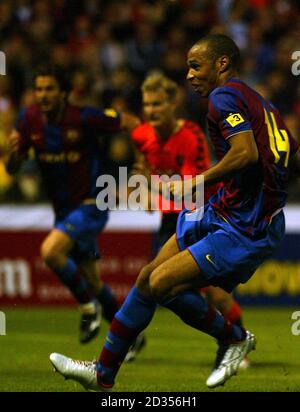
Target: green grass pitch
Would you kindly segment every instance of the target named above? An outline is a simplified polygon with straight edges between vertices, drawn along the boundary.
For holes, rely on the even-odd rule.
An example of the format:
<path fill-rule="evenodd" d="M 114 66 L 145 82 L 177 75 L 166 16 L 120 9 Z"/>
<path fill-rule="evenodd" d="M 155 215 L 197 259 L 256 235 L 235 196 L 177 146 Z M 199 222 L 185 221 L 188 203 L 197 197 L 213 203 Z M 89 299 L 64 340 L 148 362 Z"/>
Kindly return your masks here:
<path fill-rule="evenodd" d="M 23 392 L 63 392 L 82 391 L 81 386 L 71 381 L 65 381 L 60 375 L 53 373 L 49 358 L 50 352 L 59 352 L 78 359 L 97 359 L 107 331 L 107 325 L 104 321 L 100 336 L 85 346 L 79 345 L 77 334 L 79 315 L 76 309 L 19 309 L 2 309 L 6 315 L 6 336 L 0 336 L 0 392 L 8 391 Z M 205 384 L 206 379 L 209 374 L 215 357 L 216 345 L 213 339 L 188 327 L 167 310 L 159 309 L 147 331 L 148 343 L 135 362 L 123 365 L 118 376 L 114 391 L 127 392 L 200 392 L 209 391 Z M 245 308 L 244 315 L 246 326 L 256 334 L 258 342 L 256 351 L 251 353 L 252 366 L 227 382 L 225 386 L 214 390 L 219 392 L 244 391 L 260 392 L 265 391 L 300 391 L 300 336 L 294 336 L 291 332 L 291 314 L 297 308 L 269 309 Z"/>

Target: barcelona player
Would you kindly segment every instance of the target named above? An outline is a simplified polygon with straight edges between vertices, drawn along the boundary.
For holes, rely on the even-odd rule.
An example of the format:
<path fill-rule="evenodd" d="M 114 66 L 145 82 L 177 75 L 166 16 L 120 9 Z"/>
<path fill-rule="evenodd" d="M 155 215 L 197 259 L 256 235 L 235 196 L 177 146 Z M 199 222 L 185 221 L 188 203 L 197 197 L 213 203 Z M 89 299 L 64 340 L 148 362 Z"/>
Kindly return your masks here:
<path fill-rule="evenodd" d="M 177 108 L 178 86 L 175 82 L 160 73 L 153 73 L 146 78 L 141 87 L 145 122 L 133 130 L 131 134 L 136 150 L 137 163 L 133 173 L 142 173 L 149 177 L 148 173 L 185 176 L 196 176 L 211 166 L 211 162 L 208 145 L 203 131 L 196 123 L 186 119 L 180 118 L 176 115 Z M 238 303 L 233 299 L 232 295 L 220 288 L 210 287 L 205 289 L 206 296 L 211 303 L 220 310 L 224 317 L 233 323 L 242 324 L 241 309 Z M 158 234 L 157 246 L 159 250 L 176 231 L 176 225 L 179 211 L 174 207 L 174 203 L 165 202 L 161 194 L 157 200 L 157 206 L 162 210 L 162 219 Z M 136 341 L 134 346 L 127 353 L 126 360 L 132 360 L 145 342 L 145 338 L 142 334 Z M 205 202 L 218 188 L 218 184 L 207 188 L 205 192 Z M 244 367 L 249 364 L 246 358 L 243 362 Z"/>
<path fill-rule="evenodd" d="M 98 333 L 101 315 L 110 322 L 118 308 L 118 304 L 109 287 L 101 282 L 99 275 L 99 252 L 97 244 L 97 236 L 103 229 L 108 219 L 108 210 L 101 211 L 97 209 L 95 199 L 97 194 L 96 179 L 102 173 L 97 138 L 102 133 L 113 133 L 124 127 L 130 130 L 137 125 L 136 118 L 127 114 L 119 114 L 111 109 L 103 111 L 92 107 L 77 107 L 67 103 L 69 84 L 65 73 L 59 68 L 46 65 L 37 70 L 35 77 L 35 92 L 36 104 L 21 112 L 16 128 L 10 136 L 11 154 L 7 164 L 8 172 L 15 173 L 23 159 L 27 157 L 29 149 L 33 148 L 42 176 L 44 184 L 55 212 L 55 222 L 54 227 L 41 245 L 41 255 L 46 263 L 66 286 L 80 305 L 81 314 L 80 335 L 80 343 L 87 343 Z"/>
<path fill-rule="evenodd" d="M 208 306 L 203 298 L 193 291 L 195 287 L 214 285 L 230 292 L 240 283 L 247 282 L 260 264 L 272 255 L 284 236 L 284 216 L 283 209 L 287 196 L 287 185 L 289 168 L 294 169 L 300 176 L 300 152 L 297 144 L 290 134 L 276 108 L 238 78 L 239 50 L 232 39 L 222 34 L 211 34 L 199 40 L 188 52 L 188 80 L 201 97 L 209 97 L 208 118 L 210 135 L 219 159 L 217 164 L 203 172 L 204 181 L 207 186 L 223 180 L 224 186 L 210 198 L 201 220 L 186 219 L 187 209 L 181 212 L 178 219 L 176 234 L 167 242 L 153 261 L 143 268 L 134 287 L 113 320 L 98 362 L 79 362 L 59 354 L 51 354 L 50 359 L 58 371 L 67 378 L 75 379 L 88 389 L 102 391 L 111 389 L 127 349 L 137 334 L 148 326 L 156 310 L 157 302 L 173 311 L 187 324 L 217 339 L 219 347 L 214 368 L 206 382 L 209 389 L 223 384 L 236 373 L 243 357 L 255 347 L 255 336 L 237 325 L 226 322 L 222 315 Z M 172 190 L 174 194 L 178 193 L 181 182 L 172 182 Z M 196 189 L 196 179 L 192 178 Z"/>

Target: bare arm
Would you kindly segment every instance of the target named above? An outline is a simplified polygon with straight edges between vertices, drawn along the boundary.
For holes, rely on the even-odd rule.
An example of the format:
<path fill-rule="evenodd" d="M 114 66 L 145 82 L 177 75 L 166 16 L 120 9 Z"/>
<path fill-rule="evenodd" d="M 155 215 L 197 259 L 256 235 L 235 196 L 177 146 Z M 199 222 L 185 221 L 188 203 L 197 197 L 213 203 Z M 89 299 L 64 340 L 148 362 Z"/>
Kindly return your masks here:
<path fill-rule="evenodd" d="M 128 113 L 122 112 L 121 115 L 121 128 L 123 128 L 126 130 L 130 133 L 138 126 L 141 124 L 140 119 L 136 116 Z"/>
<path fill-rule="evenodd" d="M 203 172 L 202 175 L 204 178 L 204 185 L 209 186 L 219 182 L 221 182 L 232 175 L 236 172 L 258 161 L 258 152 L 256 143 L 252 131 L 248 131 L 239 133 L 231 137 L 228 141 L 230 148 L 222 160 L 212 167 Z M 179 181 L 170 183 L 171 188 L 171 192 L 175 197 L 184 193 L 183 186 L 183 182 Z M 197 183 L 197 177 L 194 177 L 192 181 L 192 190 L 196 189 Z"/>
<path fill-rule="evenodd" d="M 19 153 L 21 136 L 19 132 L 15 129 L 10 133 L 10 134 L 8 138 L 9 142 L 9 154 L 8 158 L 6 162 L 6 169 L 9 174 L 13 174 L 17 173 L 25 156 Z"/>
<path fill-rule="evenodd" d="M 224 180 L 230 176 L 235 172 L 253 164 L 258 161 L 258 152 L 256 143 L 252 131 L 249 131 L 236 134 L 229 139 L 230 149 L 223 158 L 223 159 L 214 166 L 207 170 L 203 173 L 205 185 L 210 185 Z"/>

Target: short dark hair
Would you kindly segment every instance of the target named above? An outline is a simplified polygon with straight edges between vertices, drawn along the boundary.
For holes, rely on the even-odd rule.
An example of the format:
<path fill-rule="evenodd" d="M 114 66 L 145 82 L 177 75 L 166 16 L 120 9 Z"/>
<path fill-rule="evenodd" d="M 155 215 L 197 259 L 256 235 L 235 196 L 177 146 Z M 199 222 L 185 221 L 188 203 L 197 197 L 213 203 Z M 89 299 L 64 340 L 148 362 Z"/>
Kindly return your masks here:
<path fill-rule="evenodd" d="M 39 76 L 47 76 L 55 78 L 61 90 L 67 93 L 69 93 L 71 89 L 70 73 L 69 76 L 64 69 L 60 66 L 51 64 L 52 63 L 45 63 L 40 65 L 36 68 L 34 75 L 34 80 Z"/>
<path fill-rule="evenodd" d="M 209 57 L 214 62 L 220 57 L 224 55 L 228 56 L 230 59 L 230 66 L 234 69 L 238 69 L 240 65 L 240 52 L 238 47 L 234 41 L 229 37 L 223 34 L 209 34 L 197 41 L 196 45 L 203 43 L 207 43 L 208 47 L 207 48 L 207 52 Z"/>

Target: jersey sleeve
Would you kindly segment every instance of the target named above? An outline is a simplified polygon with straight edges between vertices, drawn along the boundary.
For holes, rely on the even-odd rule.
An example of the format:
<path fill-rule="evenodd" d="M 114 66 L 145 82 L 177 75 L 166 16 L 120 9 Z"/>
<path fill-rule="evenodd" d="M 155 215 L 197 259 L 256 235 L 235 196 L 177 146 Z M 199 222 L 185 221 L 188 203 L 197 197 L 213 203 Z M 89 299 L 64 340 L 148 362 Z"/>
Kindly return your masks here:
<path fill-rule="evenodd" d="M 88 107 L 82 108 L 81 116 L 81 120 L 84 125 L 99 131 L 104 132 L 114 133 L 119 131 L 121 126 L 121 115 L 115 110 L 110 108 L 110 109 L 101 110 L 96 108 Z"/>
<path fill-rule="evenodd" d="M 238 133 L 252 130 L 247 111 L 247 109 L 238 91 L 232 88 L 226 87 L 219 87 L 209 98 L 209 105 L 208 116 L 209 120 L 218 125 L 221 134 L 225 140 Z"/>
<path fill-rule="evenodd" d="M 21 156 L 26 154 L 30 147 L 30 137 L 28 124 L 27 117 L 27 110 L 25 109 L 20 112 L 15 126 L 16 130 L 20 133 L 19 154 Z"/>

